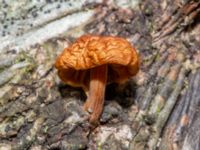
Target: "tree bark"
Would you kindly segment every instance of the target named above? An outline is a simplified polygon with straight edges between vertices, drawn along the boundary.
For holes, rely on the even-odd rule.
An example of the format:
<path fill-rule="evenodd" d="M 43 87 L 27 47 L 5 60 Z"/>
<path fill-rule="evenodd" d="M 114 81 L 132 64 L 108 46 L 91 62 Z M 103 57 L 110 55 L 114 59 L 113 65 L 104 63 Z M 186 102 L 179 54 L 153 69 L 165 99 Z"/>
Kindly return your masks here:
<path fill-rule="evenodd" d="M 58 149 L 117 149 L 141 150 L 145 149 L 178 150 L 200 150 L 200 126 L 199 122 L 200 90 L 200 56 L 199 52 L 200 46 L 200 2 L 196 0 L 153 0 L 136 2 L 127 0 L 122 3 L 118 1 L 86 1 L 82 3 L 68 1 L 63 3 L 57 2 L 36 3 L 27 5 L 24 0 L 23 12 L 16 11 L 14 15 L 19 19 L 12 18 L 12 13 L 4 14 L 8 8 L 14 9 L 15 4 L 2 3 L 1 13 L 5 15 L 0 20 L 3 26 L 1 35 L 0 58 L 0 149 L 29 149 L 33 150 Z M 101 35 L 109 35 L 125 37 L 138 51 L 141 61 L 140 72 L 123 85 L 111 84 L 106 87 L 105 106 L 98 126 L 94 128 L 87 122 L 88 114 L 81 109 L 87 97 L 81 88 L 74 88 L 64 84 L 58 79 L 54 64 L 55 58 L 61 51 L 78 37 L 87 33 Z M 69 9 L 61 9 L 69 5 Z M 30 18 L 30 14 L 36 19 Z"/>

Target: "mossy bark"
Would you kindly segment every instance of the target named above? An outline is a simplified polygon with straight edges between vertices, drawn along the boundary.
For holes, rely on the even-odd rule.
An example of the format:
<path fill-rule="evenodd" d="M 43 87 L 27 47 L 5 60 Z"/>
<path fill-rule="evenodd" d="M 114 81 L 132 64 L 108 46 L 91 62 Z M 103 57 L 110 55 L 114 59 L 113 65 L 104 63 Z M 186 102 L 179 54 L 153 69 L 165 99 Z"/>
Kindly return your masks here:
<path fill-rule="evenodd" d="M 97 3 L 94 2 L 86 3 L 82 6 L 69 13 L 63 14 L 57 18 L 51 19 L 44 24 L 46 24 L 71 14 L 84 11 L 90 10 L 96 15 L 80 24 L 67 30 L 62 34 L 58 33 L 56 36 L 52 37 L 46 34 L 41 38 L 46 40 L 33 45 L 23 45 L 23 42 L 5 47 L 0 53 L 0 149 L 63 149 L 128 149 L 132 150 L 137 149 L 159 149 L 166 150 L 171 149 L 196 150 L 200 149 L 200 133 L 199 116 L 200 96 L 199 92 L 200 88 L 200 57 L 199 53 L 200 47 L 200 2 L 196 0 L 165 0 L 161 1 L 155 0 L 141 1 L 135 8 L 127 0 L 127 5 L 121 7 L 120 4 L 108 3 L 104 1 Z M 86 97 L 82 89 L 70 87 L 62 84 L 58 78 L 54 65 L 55 58 L 62 49 L 70 44 L 78 36 L 85 33 L 105 35 L 114 35 L 123 37 L 130 41 L 136 48 L 140 54 L 141 64 L 141 69 L 137 76 L 132 78 L 124 85 L 111 84 L 107 86 L 105 100 L 105 106 L 98 127 L 91 127 L 87 119 L 89 115 L 83 111 L 82 107 Z M 25 34 L 35 27 L 34 25 L 30 30 L 24 30 Z M 39 26 L 38 28 L 42 30 L 44 26 Z M 19 49 L 18 44 L 22 44 Z M 16 38 L 20 39 L 20 35 Z"/>

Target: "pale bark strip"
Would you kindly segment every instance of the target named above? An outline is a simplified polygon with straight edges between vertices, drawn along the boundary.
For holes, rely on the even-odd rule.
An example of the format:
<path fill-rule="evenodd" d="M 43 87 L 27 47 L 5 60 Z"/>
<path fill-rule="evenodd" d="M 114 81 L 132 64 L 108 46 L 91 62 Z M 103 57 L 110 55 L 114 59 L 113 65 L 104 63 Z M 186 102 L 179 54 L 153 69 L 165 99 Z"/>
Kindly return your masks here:
<path fill-rule="evenodd" d="M 177 101 L 184 84 L 184 80 L 186 72 L 185 68 L 182 68 L 178 77 L 177 82 L 176 81 L 175 87 L 169 98 L 168 98 L 166 103 L 164 107 L 159 114 L 159 115 L 153 128 L 155 131 L 156 132 L 152 139 L 149 142 L 150 148 L 155 149 L 157 145 L 156 144 L 158 141 L 161 135 L 161 133 L 166 123 L 168 118 L 169 118 L 172 111 Z"/>

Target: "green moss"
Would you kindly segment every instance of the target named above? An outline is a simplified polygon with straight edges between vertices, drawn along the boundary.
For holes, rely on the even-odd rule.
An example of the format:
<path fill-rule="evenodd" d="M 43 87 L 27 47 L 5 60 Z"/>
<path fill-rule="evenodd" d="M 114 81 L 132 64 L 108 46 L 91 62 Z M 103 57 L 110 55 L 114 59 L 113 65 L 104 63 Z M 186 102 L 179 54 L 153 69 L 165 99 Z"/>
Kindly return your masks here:
<path fill-rule="evenodd" d="M 49 128 L 50 127 L 46 126 L 43 128 L 43 132 L 46 133 L 47 133 L 47 132 Z"/>

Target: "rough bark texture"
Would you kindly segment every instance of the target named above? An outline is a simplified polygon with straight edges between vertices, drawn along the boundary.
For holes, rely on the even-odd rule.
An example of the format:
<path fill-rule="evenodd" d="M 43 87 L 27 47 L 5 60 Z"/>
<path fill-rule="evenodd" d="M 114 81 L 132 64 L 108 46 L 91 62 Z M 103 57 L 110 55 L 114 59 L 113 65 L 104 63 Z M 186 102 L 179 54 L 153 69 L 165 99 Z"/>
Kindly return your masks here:
<path fill-rule="evenodd" d="M 2 1 L 0 22 L 1 21 L 0 72 L 0 149 L 32 150 L 79 149 L 86 149 L 90 150 L 101 149 L 106 150 L 110 149 L 115 150 L 127 149 L 134 150 L 152 149 L 169 150 L 200 150 L 200 140 L 200 93 L 200 53 L 200 2 L 196 0 L 151 0 L 138 2 L 134 1 L 97 1 L 51 1 L 28 3 L 24 0 L 20 7 L 24 6 L 21 10 L 17 4 Z M 141 60 L 141 69 L 137 76 L 133 78 L 123 85 L 111 84 L 107 86 L 104 110 L 100 120 L 100 124 L 96 127 L 90 126 L 87 119 L 87 113 L 83 111 L 82 106 L 87 97 L 81 89 L 64 85 L 58 78 L 53 64 L 57 55 L 76 38 L 85 33 L 90 33 L 100 35 L 116 35 L 128 39 L 138 50 Z"/>

